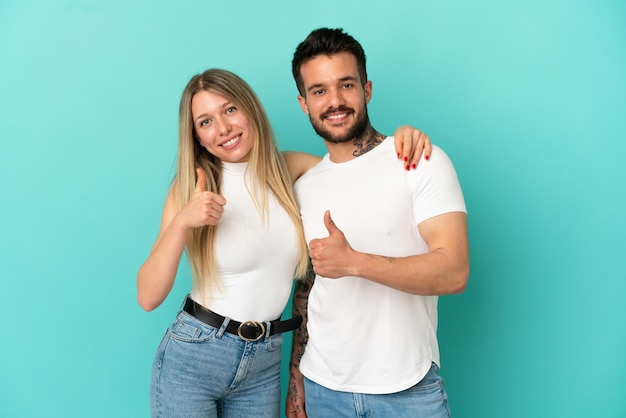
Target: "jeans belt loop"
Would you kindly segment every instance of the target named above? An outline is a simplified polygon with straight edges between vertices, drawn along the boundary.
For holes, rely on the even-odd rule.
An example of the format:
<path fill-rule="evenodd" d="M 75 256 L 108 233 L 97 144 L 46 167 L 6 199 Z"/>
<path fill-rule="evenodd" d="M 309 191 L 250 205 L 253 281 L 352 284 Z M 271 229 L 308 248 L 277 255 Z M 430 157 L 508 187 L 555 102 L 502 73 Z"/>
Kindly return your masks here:
<path fill-rule="evenodd" d="M 226 317 L 225 316 L 224 320 L 218 330 L 216 336 L 217 338 L 221 338 L 225 332 L 230 322 L 230 318 Z"/>
<path fill-rule="evenodd" d="M 272 325 L 270 321 L 266 321 L 265 323 L 266 325 L 265 340 L 268 340 L 270 336 L 271 330 Z"/>

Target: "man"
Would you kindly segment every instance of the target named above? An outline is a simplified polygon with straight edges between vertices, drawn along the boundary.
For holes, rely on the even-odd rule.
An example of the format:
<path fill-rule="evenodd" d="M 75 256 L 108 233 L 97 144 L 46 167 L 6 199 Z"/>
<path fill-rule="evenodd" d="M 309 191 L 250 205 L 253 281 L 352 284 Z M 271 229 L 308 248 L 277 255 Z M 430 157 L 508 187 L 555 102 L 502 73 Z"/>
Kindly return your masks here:
<path fill-rule="evenodd" d="M 294 336 L 286 414 L 290 417 L 409 417 L 449 417 L 447 398 L 438 370 L 440 362 L 437 336 L 437 295 L 459 293 L 465 289 L 469 273 L 469 252 L 466 211 L 461 189 L 453 165 L 442 150 L 434 146 L 429 161 L 420 163 L 416 171 L 393 170 L 398 163 L 391 151 L 394 142 L 371 127 L 366 107 L 372 95 L 372 82 L 367 79 L 365 54 L 360 44 L 343 30 L 322 28 L 313 31 L 297 48 L 291 65 L 300 95 L 298 101 L 327 147 L 328 155 L 296 182 L 295 187 L 315 275 L 297 283 L 293 301 L 294 311 L 307 320 Z"/>

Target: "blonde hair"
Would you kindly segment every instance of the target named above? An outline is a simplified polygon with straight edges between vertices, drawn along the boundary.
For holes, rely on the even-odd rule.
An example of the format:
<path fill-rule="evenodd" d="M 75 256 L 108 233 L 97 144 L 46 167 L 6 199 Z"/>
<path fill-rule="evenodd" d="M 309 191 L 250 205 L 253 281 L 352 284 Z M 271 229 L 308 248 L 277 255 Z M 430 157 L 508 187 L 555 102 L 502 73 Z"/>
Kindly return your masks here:
<path fill-rule="evenodd" d="M 268 189 L 291 218 L 297 233 L 299 249 L 299 260 L 294 273 L 294 277 L 304 277 L 308 262 L 308 252 L 298 208 L 289 175 L 282 154 L 278 151 L 268 117 L 256 94 L 246 82 L 234 73 L 220 69 L 210 69 L 191 78 L 184 90 L 181 98 L 179 110 L 179 142 L 177 170 L 173 183 L 174 196 L 179 210 L 188 202 L 195 190 L 196 178 L 195 168 L 200 167 L 207 175 L 207 190 L 220 194 L 222 175 L 221 161 L 202 147 L 196 137 L 191 112 L 191 103 L 194 95 L 201 91 L 208 91 L 225 97 L 241 110 L 248 118 L 255 130 L 254 141 L 250 153 L 246 175 L 253 180 L 252 192 L 248 190 L 264 221 L 268 219 Z M 214 244 L 218 226 L 207 225 L 190 231 L 186 246 L 187 256 L 192 269 L 193 284 L 203 297 L 211 286 L 221 283 L 215 260 Z"/>

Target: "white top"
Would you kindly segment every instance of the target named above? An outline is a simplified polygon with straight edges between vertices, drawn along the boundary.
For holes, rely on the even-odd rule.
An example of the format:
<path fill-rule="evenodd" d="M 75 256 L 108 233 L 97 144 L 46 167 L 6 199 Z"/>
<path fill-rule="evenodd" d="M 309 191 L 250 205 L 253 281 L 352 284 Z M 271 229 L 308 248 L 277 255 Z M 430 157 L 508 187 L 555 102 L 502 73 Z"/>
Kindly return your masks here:
<path fill-rule="evenodd" d="M 264 321 L 273 320 L 280 317 L 290 296 L 295 269 L 298 261 L 298 248 L 296 231 L 290 218 L 271 193 L 268 193 L 269 215 L 265 224 L 247 189 L 244 174 L 248 163 L 223 163 L 223 173 L 222 194 L 227 201 L 222 218 L 218 223 L 215 252 L 217 264 L 221 278 L 221 287 L 211 289 L 211 297 L 202 301 L 196 289 L 191 292 L 192 299 L 218 314 L 240 321 Z M 248 180 L 251 190 L 253 184 Z"/>
<path fill-rule="evenodd" d="M 437 297 L 412 295 L 362 278 L 349 276 L 332 280 L 317 275 L 308 300 L 308 343 L 299 368 L 307 378 L 333 390 L 366 393 L 394 393 L 413 386 L 423 378 L 433 362 L 440 363 L 437 339 Z M 307 241 L 328 236 L 323 220 L 324 211 L 330 209 L 333 220 L 355 250 L 382 255 L 399 257 L 427 253 L 429 248 L 416 227 L 420 222 L 440 214 L 466 210 L 462 193 L 454 168 L 448 157 L 440 148 L 433 146 L 430 161 L 421 160 L 417 170 L 403 171 L 403 162 L 398 160 L 391 136 L 371 151 L 355 159 L 339 164 L 331 162 L 328 155 L 296 182 L 295 189 L 300 207 Z"/>

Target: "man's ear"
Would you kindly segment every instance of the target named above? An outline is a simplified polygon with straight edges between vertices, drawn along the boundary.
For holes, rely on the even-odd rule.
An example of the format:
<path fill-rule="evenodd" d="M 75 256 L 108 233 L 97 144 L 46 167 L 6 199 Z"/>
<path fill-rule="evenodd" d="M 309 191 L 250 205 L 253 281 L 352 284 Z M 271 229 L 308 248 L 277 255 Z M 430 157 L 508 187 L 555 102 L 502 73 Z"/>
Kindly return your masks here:
<path fill-rule="evenodd" d="M 373 87 L 372 82 L 371 80 L 368 80 L 364 86 L 365 101 L 367 105 L 370 101 L 371 100 Z"/>
<path fill-rule="evenodd" d="M 309 115 L 308 104 L 307 106 L 306 100 L 303 96 L 299 95 L 298 97 L 298 101 L 300 105 L 303 112 L 307 115 Z"/>

